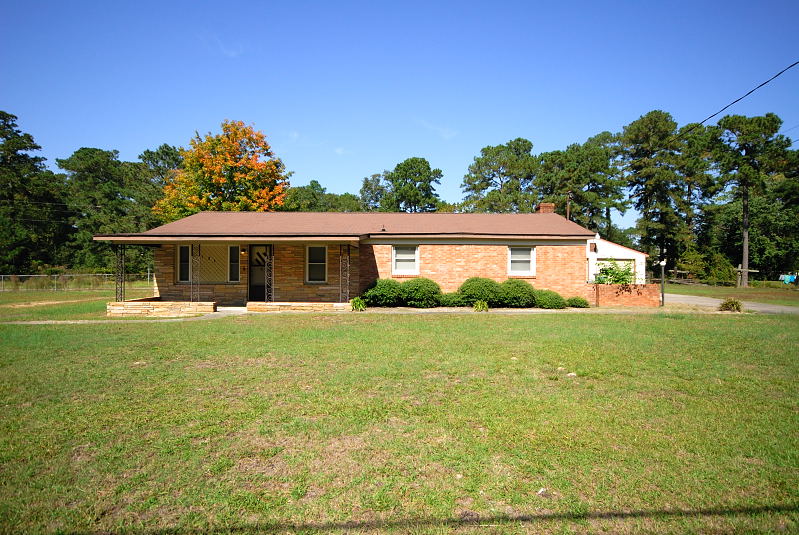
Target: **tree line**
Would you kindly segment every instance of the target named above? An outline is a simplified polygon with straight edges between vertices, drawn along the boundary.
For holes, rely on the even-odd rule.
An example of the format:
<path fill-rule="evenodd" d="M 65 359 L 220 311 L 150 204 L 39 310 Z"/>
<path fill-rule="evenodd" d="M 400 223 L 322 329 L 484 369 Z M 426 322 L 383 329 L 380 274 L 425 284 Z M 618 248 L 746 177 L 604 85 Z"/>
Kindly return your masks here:
<path fill-rule="evenodd" d="M 290 176 L 261 133 L 238 121 L 224 121 L 221 134 L 194 135 L 187 150 L 166 144 L 142 152 L 135 162 L 120 161 L 118 151 L 83 147 L 65 159 L 55 160 L 60 172 L 48 171 L 32 136 L 19 130 L 14 115 L 0 111 L 0 271 L 7 273 L 36 272 L 58 269 L 110 270 L 114 263 L 108 246 L 91 241 L 94 234 L 136 232 L 204 210 L 361 211 L 531 213 L 540 202 L 553 202 L 558 212 L 607 239 L 645 251 L 653 259 L 666 258 L 669 267 L 687 271 L 704 280 L 732 280 L 735 263 L 757 267 L 761 278 L 799 269 L 799 151 L 791 149 L 791 140 L 780 132 L 783 123 L 774 113 L 756 117 L 728 115 L 714 125 L 689 124 L 680 127 L 669 113 L 655 109 L 615 133 L 604 132 L 560 150 L 534 153 L 532 141 L 521 138 L 481 149 L 462 178 L 463 199 L 453 204 L 443 201 L 436 190 L 444 174 L 422 157 L 410 157 L 389 170 L 363 177 L 359 193 L 330 194 L 317 179 L 304 186 L 290 187 Z M 624 213 L 632 207 L 642 215 L 633 228 L 621 229 L 612 220 L 613 211 Z M 143 269 L 151 259 L 145 252 L 132 260 L 132 269 Z"/>

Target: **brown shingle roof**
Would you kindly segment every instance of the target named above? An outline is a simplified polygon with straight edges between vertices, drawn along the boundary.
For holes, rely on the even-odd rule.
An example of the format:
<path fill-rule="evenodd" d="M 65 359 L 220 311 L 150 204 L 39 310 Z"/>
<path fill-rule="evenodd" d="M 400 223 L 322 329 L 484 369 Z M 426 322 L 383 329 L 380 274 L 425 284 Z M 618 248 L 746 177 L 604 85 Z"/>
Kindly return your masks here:
<path fill-rule="evenodd" d="M 413 236 L 418 237 L 449 237 L 458 236 L 491 237 L 582 238 L 592 238 L 594 233 L 554 213 L 511 214 L 391 213 L 373 212 L 365 213 L 270 212 L 202 212 L 139 234 L 100 235 L 96 239 L 114 241 L 113 237 L 146 238 L 150 242 L 153 238 L 246 237 L 260 238 L 271 237 L 335 237 L 368 238 Z"/>

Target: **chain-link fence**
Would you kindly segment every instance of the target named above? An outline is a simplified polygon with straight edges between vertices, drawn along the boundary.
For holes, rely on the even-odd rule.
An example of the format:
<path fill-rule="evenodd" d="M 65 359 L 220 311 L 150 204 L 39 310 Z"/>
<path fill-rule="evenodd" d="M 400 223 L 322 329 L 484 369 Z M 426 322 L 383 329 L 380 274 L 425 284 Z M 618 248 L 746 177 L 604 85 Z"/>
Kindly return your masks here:
<path fill-rule="evenodd" d="M 70 274 L 48 275 L 18 274 L 20 275 L 0 275 L 0 292 L 9 291 L 58 291 L 81 290 L 114 290 L 116 278 L 114 274 Z M 125 274 L 125 285 L 126 289 L 148 290 L 154 287 L 153 275 L 149 273 L 142 273 L 138 274 Z"/>

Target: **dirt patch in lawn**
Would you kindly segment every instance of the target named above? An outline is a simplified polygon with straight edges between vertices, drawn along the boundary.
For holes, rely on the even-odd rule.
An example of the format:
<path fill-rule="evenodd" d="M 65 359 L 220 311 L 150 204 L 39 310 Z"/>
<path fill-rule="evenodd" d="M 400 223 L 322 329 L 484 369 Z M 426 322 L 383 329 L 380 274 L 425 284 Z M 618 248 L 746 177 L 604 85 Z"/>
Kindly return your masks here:
<path fill-rule="evenodd" d="M 43 301 L 19 303 L 6 304 L 0 305 L 0 308 L 24 308 L 42 306 L 48 306 L 62 304 L 97 301 L 108 298 L 90 298 L 88 299 L 66 300 L 59 300 Z"/>

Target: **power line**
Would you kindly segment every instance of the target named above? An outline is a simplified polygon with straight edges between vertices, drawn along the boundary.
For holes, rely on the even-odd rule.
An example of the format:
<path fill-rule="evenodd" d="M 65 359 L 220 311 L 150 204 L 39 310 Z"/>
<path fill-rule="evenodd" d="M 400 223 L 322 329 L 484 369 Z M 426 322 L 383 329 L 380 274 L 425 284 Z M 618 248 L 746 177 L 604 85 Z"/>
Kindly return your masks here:
<path fill-rule="evenodd" d="M 21 200 L 17 201 L 13 199 L 0 199 L 0 202 L 6 202 L 17 203 L 15 202 L 30 204 L 58 205 L 65 206 L 70 206 L 69 204 L 65 203 L 35 201 Z M 102 208 L 102 206 L 96 205 L 87 205 L 86 208 Z"/>
<path fill-rule="evenodd" d="M 58 223 L 73 224 L 73 222 L 61 220 L 43 219 L 36 219 L 16 218 L 12 218 L 13 221 L 22 221 L 37 222 Z"/>
<path fill-rule="evenodd" d="M 710 119 L 716 116 L 738 102 L 742 100 L 760 88 L 766 85 L 790 69 L 799 64 L 799 61 L 796 61 L 757 86 L 746 93 L 742 96 L 736 99 L 722 108 L 720 110 L 709 116 L 700 122 L 695 124 L 685 132 L 676 136 L 675 140 L 680 138 L 690 133 L 690 132 Z"/>

